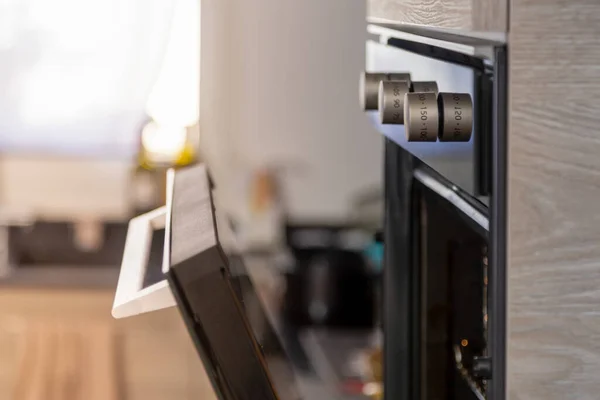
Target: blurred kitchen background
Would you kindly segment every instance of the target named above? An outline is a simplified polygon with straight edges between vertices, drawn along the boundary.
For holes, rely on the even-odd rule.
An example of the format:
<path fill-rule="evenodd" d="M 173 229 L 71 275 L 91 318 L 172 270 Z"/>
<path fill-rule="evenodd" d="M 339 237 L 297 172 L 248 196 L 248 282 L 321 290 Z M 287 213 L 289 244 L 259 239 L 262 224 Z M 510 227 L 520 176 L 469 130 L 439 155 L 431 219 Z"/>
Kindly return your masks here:
<path fill-rule="evenodd" d="M 176 308 L 114 321 L 110 315 L 129 219 L 165 204 L 165 170 L 205 161 L 215 178 L 217 204 L 231 219 L 243 248 L 256 260 L 257 288 L 282 295 L 262 297 L 282 304 L 270 305 L 291 329 L 286 333 L 297 346 L 297 368 L 312 371 L 327 381 L 328 398 L 359 398 L 380 394 L 378 287 L 383 246 L 380 235 L 382 219 L 382 140 L 358 108 L 358 74 L 365 68 L 365 4 L 361 1 L 293 1 L 125 0 L 0 0 L 0 399 L 210 399 L 214 396 Z"/>

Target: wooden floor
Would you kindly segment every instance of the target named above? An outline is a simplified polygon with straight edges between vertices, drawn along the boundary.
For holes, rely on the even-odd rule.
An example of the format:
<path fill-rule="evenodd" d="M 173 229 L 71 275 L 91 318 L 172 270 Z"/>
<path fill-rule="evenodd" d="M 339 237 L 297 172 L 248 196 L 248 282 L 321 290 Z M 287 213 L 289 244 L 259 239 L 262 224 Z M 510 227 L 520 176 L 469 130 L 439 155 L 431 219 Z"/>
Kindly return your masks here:
<path fill-rule="evenodd" d="M 216 399 L 176 309 L 171 309 L 118 321 L 112 319 L 110 313 L 114 292 L 106 290 L 50 290 L 1 288 L 0 293 L 0 400 L 141 400 Z"/>

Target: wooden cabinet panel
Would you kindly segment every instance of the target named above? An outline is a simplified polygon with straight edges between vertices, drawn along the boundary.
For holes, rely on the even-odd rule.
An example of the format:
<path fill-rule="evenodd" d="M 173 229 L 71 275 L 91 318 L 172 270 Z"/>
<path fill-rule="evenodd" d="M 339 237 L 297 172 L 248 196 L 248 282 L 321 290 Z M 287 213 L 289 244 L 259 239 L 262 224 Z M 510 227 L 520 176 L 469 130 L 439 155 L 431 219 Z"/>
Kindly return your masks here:
<path fill-rule="evenodd" d="M 485 31 L 506 32 L 508 24 L 508 10 L 509 0 L 472 0 L 472 25 L 471 29 L 475 31 Z"/>
<path fill-rule="evenodd" d="M 505 32 L 507 24 L 507 12 L 508 0 L 430 0 L 426 1 L 418 0 L 368 0 L 368 16 L 389 19 L 402 22 L 420 24 L 448 28 L 464 29 L 482 31 L 494 31 Z"/>
<path fill-rule="evenodd" d="M 545 0 L 512 0 L 509 45 L 510 74 L 509 139 L 509 293 L 508 376 L 510 399 L 519 400 L 597 399 L 600 392 L 600 217 L 600 43 L 600 8 L 596 0 Z"/>
<path fill-rule="evenodd" d="M 369 16 L 378 17 L 408 23 L 422 24 L 443 27 L 468 29 L 471 25 L 471 0 L 431 0 L 427 1 L 417 0 L 368 0 L 368 12 Z"/>

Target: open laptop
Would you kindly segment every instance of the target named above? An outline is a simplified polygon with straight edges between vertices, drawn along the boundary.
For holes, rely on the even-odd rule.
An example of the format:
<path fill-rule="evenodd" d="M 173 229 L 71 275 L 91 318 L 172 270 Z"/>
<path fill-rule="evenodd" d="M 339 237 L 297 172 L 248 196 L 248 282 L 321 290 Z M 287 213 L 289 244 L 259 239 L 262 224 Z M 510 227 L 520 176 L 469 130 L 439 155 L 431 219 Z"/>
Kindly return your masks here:
<path fill-rule="evenodd" d="M 169 172 L 167 182 L 167 205 L 131 220 L 112 315 L 121 318 L 177 305 L 218 397 L 224 400 L 251 400 L 300 399 L 292 366 L 280 343 L 272 341 L 275 335 L 262 335 L 257 339 L 255 326 L 251 325 L 249 315 L 261 315 L 261 324 L 270 325 L 250 279 L 245 273 L 242 260 L 226 242 L 226 227 L 216 213 L 212 195 L 212 186 L 206 169 L 202 164 L 188 168 Z"/>

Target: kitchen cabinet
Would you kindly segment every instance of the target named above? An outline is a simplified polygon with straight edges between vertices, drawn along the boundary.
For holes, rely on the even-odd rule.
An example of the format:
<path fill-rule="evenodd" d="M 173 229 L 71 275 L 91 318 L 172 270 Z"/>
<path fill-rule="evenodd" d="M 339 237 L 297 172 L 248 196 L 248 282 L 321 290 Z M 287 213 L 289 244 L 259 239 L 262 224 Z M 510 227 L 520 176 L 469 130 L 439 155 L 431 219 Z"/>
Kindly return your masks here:
<path fill-rule="evenodd" d="M 494 31 L 505 32 L 507 27 L 507 18 L 508 0 L 434 0 L 430 1 L 412 0 L 368 0 L 368 13 L 370 17 L 389 19 L 401 22 L 439 27 L 485 31 Z"/>
<path fill-rule="evenodd" d="M 552 0 L 541 2 L 526 0 L 512 0 L 511 5 L 509 44 L 510 103 L 509 108 L 509 261 L 508 368 L 509 398 L 516 400 L 543 399 L 597 399 L 600 386 L 598 375 L 600 368 L 600 294 L 598 287 L 600 275 L 600 218 L 598 200 L 600 196 L 600 84 L 600 5 L 594 1 L 578 0 L 567 2 Z"/>

